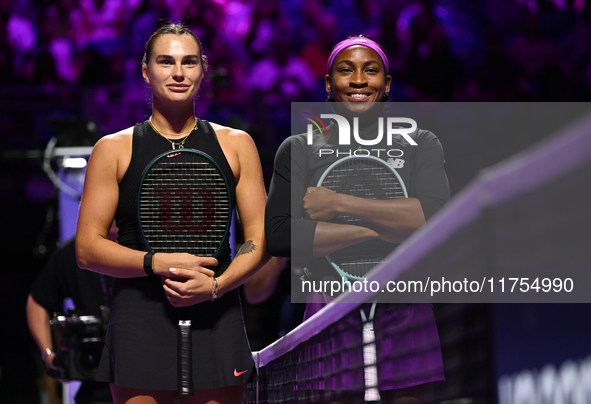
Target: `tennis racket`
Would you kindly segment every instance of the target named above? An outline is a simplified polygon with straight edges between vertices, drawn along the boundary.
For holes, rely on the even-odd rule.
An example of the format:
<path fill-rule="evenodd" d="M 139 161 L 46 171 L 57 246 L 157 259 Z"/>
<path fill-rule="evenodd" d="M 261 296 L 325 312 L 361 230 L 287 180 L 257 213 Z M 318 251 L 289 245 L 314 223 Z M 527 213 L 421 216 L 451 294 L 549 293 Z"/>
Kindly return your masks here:
<path fill-rule="evenodd" d="M 371 156 L 350 156 L 338 160 L 328 167 L 320 178 L 318 185 L 340 193 L 368 199 L 392 199 L 408 197 L 404 183 L 396 170 L 379 158 Z M 373 267 L 382 262 L 393 250 L 394 244 L 375 239 L 353 245 L 326 255 L 327 259 L 340 275 L 349 280 L 361 280 Z M 378 381 L 377 372 L 377 358 L 373 320 L 377 302 L 376 298 L 368 311 L 370 315 L 366 315 L 364 308 L 360 308 L 362 323 L 364 378 L 366 388 L 364 397 L 366 401 L 380 401 L 380 396 L 377 386 Z M 352 216 L 340 215 L 330 221 L 337 223 L 363 225 L 363 221 Z"/>
<path fill-rule="evenodd" d="M 224 174 L 212 158 L 203 152 L 191 149 L 184 149 L 166 152 L 155 158 L 144 171 L 138 195 L 138 220 L 142 236 L 149 250 L 154 253 L 173 253 L 186 252 L 197 256 L 216 257 L 228 235 L 230 222 L 231 208 L 230 192 Z M 191 307 L 179 308 L 178 340 L 177 353 L 178 357 L 177 396 L 189 396 L 193 394 L 191 331 Z"/>
<path fill-rule="evenodd" d="M 371 156 L 350 156 L 338 160 L 329 166 L 318 181 L 318 185 L 337 192 L 367 199 L 384 199 L 407 198 L 407 192 L 403 181 L 395 169 L 379 158 Z M 345 278 L 354 280 L 363 279 L 366 273 L 386 258 L 393 250 L 394 244 L 375 239 L 356 244 L 343 249 L 332 252 L 326 258 L 340 275 Z M 343 215 L 339 215 L 331 220 L 331 222 L 343 224 L 354 224 L 362 226 L 364 222 L 357 218 Z"/>

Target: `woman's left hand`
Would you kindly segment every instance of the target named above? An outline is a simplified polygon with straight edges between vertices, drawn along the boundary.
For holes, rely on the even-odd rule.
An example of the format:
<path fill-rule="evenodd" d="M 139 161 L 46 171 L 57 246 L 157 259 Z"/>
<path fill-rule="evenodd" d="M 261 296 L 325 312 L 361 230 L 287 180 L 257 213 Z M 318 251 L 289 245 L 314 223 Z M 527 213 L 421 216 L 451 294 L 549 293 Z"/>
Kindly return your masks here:
<path fill-rule="evenodd" d="M 201 268 L 197 270 L 192 270 L 180 268 L 176 268 L 171 274 L 174 278 L 162 276 L 162 283 L 165 294 L 169 302 L 175 307 L 185 307 L 206 301 L 211 299 L 212 293 L 212 279 L 215 274 L 212 270 L 205 268 Z"/>
<path fill-rule="evenodd" d="M 311 219 L 325 221 L 329 220 L 338 214 L 335 208 L 338 196 L 336 192 L 323 187 L 308 187 L 303 199 L 304 203 L 303 207 L 306 211 Z"/>

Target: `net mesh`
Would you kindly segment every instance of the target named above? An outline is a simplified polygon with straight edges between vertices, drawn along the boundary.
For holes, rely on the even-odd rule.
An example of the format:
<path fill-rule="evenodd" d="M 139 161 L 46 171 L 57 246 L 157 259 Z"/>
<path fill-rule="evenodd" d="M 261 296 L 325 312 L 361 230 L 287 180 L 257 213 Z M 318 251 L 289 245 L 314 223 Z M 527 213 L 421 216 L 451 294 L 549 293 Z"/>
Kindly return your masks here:
<path fill-rule="evenodd" d="M 378 304 L 373 319 L 368 314 L 375 296 L 368 294 L 360 304 L 350 293 L 342 295 L 291 332 L 266 348 L 253 354 L 259 373 L 259 381 L 247 386 L 246 403 L 314 403 L 395 402 L 397 387 L 437 378 L 439 370 L 429 354 L 442 349 L 446 382 L 435 386 L 423 402 L 495 402 L 488 337 L 485 306 L 466 301 L 434 305 L 439 331 L 437 341 L 429 337 L 431 304 Z M 534 273 L 566 274 L 573 277 L 584 293 L 591 284 L 587 263 L 591 261 L 591 236 L 588 209 L 591 204 L 591 188 L 587 185 L 591 170 L 591 116 L 586 116 L 550 139 L 523 154 L 489 170 L 481 176 L 435 218 L 418 232 L 384 264 L 372 271 L 367 278 L 382 281 L 402 279 L 410 273 L 430 275 L 488 273 L 505 269 L 513 271 L 530 270 Z M 575 302 L 589 302 L 589 295 L 572 293 L 552 296 Z M 415 315 L 412 322 L 405 322 L 409 311 L 428 306 L 423 314 Z M 530 295 L 529 299 L 549 298 L 549 295 Z"/>
<path fill-rule="evenodd" d="M 329 402 L 339 399 L 346 393 L 363 392 L 363 358 L 358 348 L 361 343 L 360 336 L 355 332 L 361 321 L 360 317 L 351 313 L 338 324 L 333 324 L 290 351 L 273 360 L 266 366 L 260 367 L 258 398 L 258 403 L 274 403 L 299 402 L 312 403 Z"/>
<path fill-rule="evenodd" d="M 415 310 L 416 306 L 403 304 L 395 305 L 384 305 L 368 303 L 350 309 L 342 318 L 282 353 L 284 341 L 255 354 L 259 367 L 259 382 L 248 387 L 247 403 L 317 403 L 340 402 L 356 403 L 380 401 L 391 387 L 412 385 L 417 380 L 427 381 L 440 379 L 441 363 L 433 359 L 439 355 L 439 340 L 432 337 L 433 320 L 429 304 L 416 309 L 413 322 L 406 322 L 410 310 Z M 311 321 L 322 320 L 323 316 L 338 315 L 339 310 L 314 317 Z M 291 336 L 298 340 L 306 330 L 302 328 Z M 375 316 L 372 321 L 370 314 L 372 307 L 377 307 Z"/>

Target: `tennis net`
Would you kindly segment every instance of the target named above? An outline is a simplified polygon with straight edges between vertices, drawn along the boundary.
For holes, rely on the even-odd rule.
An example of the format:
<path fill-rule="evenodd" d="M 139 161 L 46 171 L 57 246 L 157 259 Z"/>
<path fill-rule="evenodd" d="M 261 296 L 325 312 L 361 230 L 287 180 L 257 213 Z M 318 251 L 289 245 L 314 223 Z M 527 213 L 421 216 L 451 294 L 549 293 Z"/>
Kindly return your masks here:
<path fill-rule="evenodd" d="M 582 293 L 514 293 L 496 291 L 478 299 L 467 299 L 466 295 L 449 293 L 449 300 L 421 298 L 436 303 L 453 303 L 435 305 L 435 317 L 444 321 L 438 324 L 448 386 L 435 391 L 431 399 L 437 402 L 470 398 L 471 402 L 492 402 L 493 398 L 486 344 L 487 326 L 477 303 L 498 302 L 590 302 L 591 276 L 586 269 L 591 259 L 591 216 L 587 213 L 591 202 L 591 115 L 586 115 L 550 138 L 527 151 L 485 171 L 430 222 L 416 233 L 384 263 L 370 272 L 367 277 L 383 286 L 389 281 L 411 277 L 447 274 L 465 275 L 477 273 L 490 278 L 498 286 L 499 277 L 514 273 L 523 279 L 529 274 L 570 277 Z M 415 380 L 437 380 L 439 369 L 430 363 L 428 353 L 439 348 L 439 342 L 424 338 L 433 318 L 426 315 L 423 320 L 406 324 L 396 315 L 428 303 L 372 304 L 380 292 L 344 293 L 293 331 L 264 349 L 253 354 L 260 379 L 247 387 L 246 403 L 312 403 L 385 401 L 384 396 L 394 386 L 411 386 Z M 477 312 L 469 330 L 454 324 L 452 312 Z M 474 370 L 469 383 L 463 377 L 453 378 L 461 369 L 464 375 Z M 377 310 L 372 322 L 371 309 Z"/>

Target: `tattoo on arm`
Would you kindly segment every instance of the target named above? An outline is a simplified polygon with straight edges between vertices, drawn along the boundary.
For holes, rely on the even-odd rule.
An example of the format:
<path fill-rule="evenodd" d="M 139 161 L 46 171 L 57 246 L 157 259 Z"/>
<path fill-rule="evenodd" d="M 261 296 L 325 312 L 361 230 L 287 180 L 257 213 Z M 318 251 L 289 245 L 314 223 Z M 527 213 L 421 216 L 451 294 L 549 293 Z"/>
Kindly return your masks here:
<path fill-rule="evenodd" d="M 239 250 L 236 255 L 235 258 L 243 254 L 247 254 L 256 251 L 257 247 L 252 241 L 253 240 L 246 240 Z"/>

